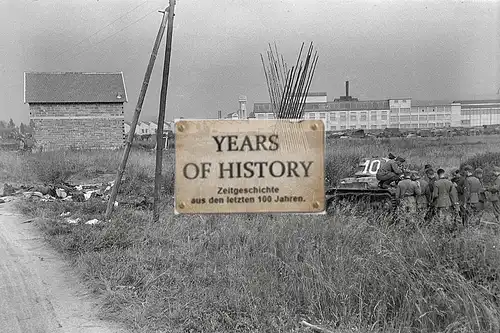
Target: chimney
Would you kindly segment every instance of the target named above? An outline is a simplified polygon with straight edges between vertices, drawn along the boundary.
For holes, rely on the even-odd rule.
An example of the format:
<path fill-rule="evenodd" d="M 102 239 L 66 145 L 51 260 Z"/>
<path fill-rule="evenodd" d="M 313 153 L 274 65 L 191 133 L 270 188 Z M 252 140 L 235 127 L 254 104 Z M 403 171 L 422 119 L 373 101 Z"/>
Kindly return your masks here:
<path fill-rule="evenodd" d="M 220 110 L 218 110 L 218 119 L 222 119 L 222 111 Z"/>
<path fill-rule="evenodd" d="M 349 97 L 349 81 L 347 81 L 345 82 L 346 92 L 346 97 Z"/>

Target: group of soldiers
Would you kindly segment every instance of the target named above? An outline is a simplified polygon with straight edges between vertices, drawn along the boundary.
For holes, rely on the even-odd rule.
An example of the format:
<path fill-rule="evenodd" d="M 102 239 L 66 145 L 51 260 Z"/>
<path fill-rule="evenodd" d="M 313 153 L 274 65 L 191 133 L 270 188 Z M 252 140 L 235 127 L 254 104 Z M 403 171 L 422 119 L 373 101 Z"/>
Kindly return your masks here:
<path fill-rule="evenodd" d="M 492 169 L 496 179 L 487 187 L 483 182 L 483 170 L 479 168 L 474 169 L 471 165 L 466 165 L 455 171 L 448 177 L 444 169 L 440 168 L 436 171 L 431 165 L 425 165 L 423 178 L 418 172 L 404 169 L 403 164 L 406 160 L 401 157 L 395 157 L 391 152 L 387 163 L 381 166 L 377 173 L 380 188 L 388 188 L 394 182 L 396 189 L 396 200 L 398 204 L 398 211 L 422 215 L 425 221 L 429 222 L 436 218 L 449 222 L 460 222 L 465 226 L 480 223 L 486 202 L 491 202 L 497 223 L 500 223 L 500 167 L 496 166 Z"/>

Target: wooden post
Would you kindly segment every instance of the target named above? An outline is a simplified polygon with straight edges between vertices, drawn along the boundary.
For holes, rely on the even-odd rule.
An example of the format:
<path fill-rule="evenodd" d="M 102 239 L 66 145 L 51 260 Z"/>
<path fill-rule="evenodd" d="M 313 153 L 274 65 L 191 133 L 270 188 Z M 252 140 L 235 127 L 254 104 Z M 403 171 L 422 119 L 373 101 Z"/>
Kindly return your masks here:
<path fill-rule="evenodd" d="M 119 187 L 126 165 L 134 137 L 136 127 L 140 115 L 153 68 L 158 51 L 165 29 L 167 22 L 167 17 L 166 12 L 171 10 L 167 7 L 163 13 L 163 17 L 153 48 L 149 63 L 145 75 L 140 93 L 135 110 L 134 116 L 126 143 L 121 163 L 117 172 L 108 203 L 105 215 L 106 221 L 110 218 L 117 195 Z"/>
<path fill-rule="evenodd" d="M 163 134 L 165 115 L 166 102 L 170 63 L 173 26 L 175 0 L 169 0 L 169 6 L 168 21 L 165 54 L 163 74 L 158 120 L 157 139 L 156 161 L 155 178 L 154 194 L 153 213 L 153 218 L 155 222 L 159 222 L 159 211 L 162 169 L 163 144 L 157 144 L 163 142 Z"/>

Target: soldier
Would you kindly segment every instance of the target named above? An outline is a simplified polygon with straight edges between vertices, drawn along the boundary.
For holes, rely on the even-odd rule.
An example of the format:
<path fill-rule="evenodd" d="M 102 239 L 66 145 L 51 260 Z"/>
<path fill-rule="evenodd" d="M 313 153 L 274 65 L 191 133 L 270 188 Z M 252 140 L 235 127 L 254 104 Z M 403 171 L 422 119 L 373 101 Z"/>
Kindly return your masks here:
<path fill-rule="evenodd" d="M 436 174 L 430 165 L 426 165 L 425 173 L 426 173 L 427 180 L 429 189 L 428 208 L 427 212 L 424 218 L 426 222 L 430 222 L 434 217 L 436 213 L 435 199 L 437 199 L 433 196 L 435 185 L 435 183 L 437 179 L 437 175 Z"/>
<path fill-rule="evenodd" d="M 466 226 L 471 222 L 475 224 L 480 223 L 479 208 L 479 194 L 481 190 L 481 184 L 478 178 L 474 177 L 472 172 L 473 168 L 470 166 L 465 166 L 464 169 L 465 174 L 465 178 L 463 192 L 464 193 L 463 202 L 465 210 L 465 216 L 464 225 Z"/>
<path fill-rule="evenodd" d="M 445 225 L 451 226 L 451 219 L 453 215 L 453 207 L 456 212 L 459 208 L 459 203 L 456 188 L 450 180 L 446 178 L 444 169 L 439 169 L 437 172 L 439 178 L 434 185 L 433 196 L 435 199 L 436 214 Z"/>
<path fill-rule="evenodd" d="M 479 212 L 480 218 L 484 212 L 484 208 L 486 200 L 485 187 L 484 189 L 483 176 L 484 174 L 482 169 L 480 168 L 476 168 L 474 172 L 474 176 L 480 181 L 481 187 L 480 191 L 479 192 L 479 204 L 478 206 Z"/>
<path fill-rule="evenodd" d="M 403 172 L 402 169 L 402 165 L 405 161 L 405 159 L 401 157 L 398 157 L 394 160 L 392 159 L 388 161 L 383 165 L 379 169 L 376 175 L 377 180 L 379 180 L 379 186 L 382 188 L 387 188 L 390 183 L 394 181 L 398 181 Z"/>
<path fill-rule="evenodd" d="M 496 178 L 492 186 L 488 187 L 487 190 L 490 194 L 488 199 L 492 202 L 493 210 L 497 223 L 500 223 L 500 167 L 496 166 L 493 169 L 493 174 L 494 174 Z"/>
<path fill-rule="evenodd" d="M 421 192 L 416 198 L 417 204 L 417 212 L 425 216 L 428 210 L 429 204 L 432 200 L 432 194 L 429 189 L 429 184 L 426 180 L 421 178 L 418 172 L 414 171 L 411 175 L 411 180 L 416 182 L 420 188 Z"/>
<path fill-rule="evenodd" d="M 415 214 L 417 206 L 416 197 L 421 194 L 421 190 L 418 183 L 412 180 L 411 179 L 411 172 L 405 171 L 403 180 L 399 181 L 396 191 L 396 199 L 401 211 L 407 213 Z"/>
<path fill-rule="evenodd" d="M 468 169 L 472 170 L 472 167 L 468 165 L 464 165 L 462 169 L 458 170 L 455 170 L 452 180 L 456 187 L 459 203 L 460 201 L 460 208 L 459 206 L 458 216 L 461 220 L 463 225 L 466 225 L 466 219 L 467 215 L 465 209 L 464 198 L 465 174 L 465 169 L 470 170 Z"/>

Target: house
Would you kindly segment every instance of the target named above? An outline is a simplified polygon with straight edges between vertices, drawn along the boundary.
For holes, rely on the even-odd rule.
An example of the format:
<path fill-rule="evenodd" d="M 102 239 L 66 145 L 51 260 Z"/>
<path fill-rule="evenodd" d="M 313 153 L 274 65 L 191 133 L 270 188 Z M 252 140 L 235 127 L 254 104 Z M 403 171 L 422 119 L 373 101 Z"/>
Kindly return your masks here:
<path fill-rule="evenodd" d="M 229 113 L 225 118 L 226 119 L 233 120 L 237 120 L 239 119 L 239 115 L 238 112 L 231 112 L 233 113 Z"/>
<path fill-rule="evenodd" d="M 30 119 L 35 124 L 34 138 L 37 143 L 37 149 L 42 151 L 66 149 L 112 149 L 121 148 L 124 143 L 124 103 L 128 101 L 122 72 L 116 73 L 51 72 L 24 72 L 24 103 L 29 105 Z"/>
<path fill-rule="evenodd" d="M 139 121 L 136 126 L 136 134 L 141 135 L 146 135 L 151 134 L 150 131 L 150 129 L 149 122 L 147 122 Z"/>
<path fill-rule="evenodd" d="M 131 122 L 124 122 L 124 131 L 125 135 L 129 133 L 131 128 Z"/>

